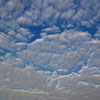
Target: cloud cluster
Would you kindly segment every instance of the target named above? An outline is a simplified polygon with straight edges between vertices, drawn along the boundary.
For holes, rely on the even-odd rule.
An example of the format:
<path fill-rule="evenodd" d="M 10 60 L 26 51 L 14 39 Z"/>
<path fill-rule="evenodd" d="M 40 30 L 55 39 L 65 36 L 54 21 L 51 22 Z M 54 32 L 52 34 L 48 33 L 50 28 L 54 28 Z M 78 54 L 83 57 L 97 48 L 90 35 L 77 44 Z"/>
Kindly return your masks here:
<path fill-rule="evenodd" d="M 0 99 L 5 100 L 37 100 L 95 100 L 100 100 L 100 27 L 99 23 L 100 15 L 100 1 L 98 0 L 82 0 L 24 0 L 0 0 Z M 93 34 L 90 33 L 95 33 Z"/>
<path fill-rule="evenodd" d="M 48 98 L 54 100 L 58 100 L 58 98 L 62 100 L 66 100 L 66 98 L 70 100 L 75 100 L 79 99 L 83 100 L 85 99 L 92 100 L 95 98 L 97 99 L 95 100 L 99 100 L 99 96 L 100 92 L 99 90 L 100 86 L 100 72 L 99 65 L 100 55 L 99 57 L 100 41 L 98 40 L 93 40 L 90 35 L 90 33 L 69 31 L 65 30 L 62 34 L 48 35 L 43 36 L 41 39 L 37 39 L 37 40 L 29 44 L 27 44 L 27 49 L 20 50 L 16 51 L 16 56 L 9 53 L 8 53 L 2 57 L 3 60 L 0 64 L 0 80 L 1 90 L 0 90 L 2 94 L 1 99 L 6 99 L 6 100 L 15 98 L 15 95 L 17 95 L 21 98 L 24 99 L 23 94 L 27 99 L 30 95 L 30 100 L 32 100 L 32 98 L 42 99 L 44 100 Z M 4 91 L 9 91 L 6 97 L 5 98 L 6 92 Z M 16 94 L 12 96 L 13 93 Z M 22 95 L 19 94 L 22 93 Z"/>
<path fill-rule="evenodd" d="M 78 30 L 82 30 L 86 31 L 81 27 L 85 27 L 86 29 L 90 29 L 94 28 L 95 29 L 93 30 L 98 29 L 100 14 L 99 7 L 100 9 L 100 4 L 99 0 L 91 0 L 91 2 L 88 0 L 81 0 L 83 1 L 77 0 L 78 1 L 72 0 L 47 0 L 38 0 L 34 1 L 22 0 L 12 0 L 8 1 L 4 0 L 1 0 L 0 4 L 1 6 L 0 12 L 1 16 L 0 21 L 0 28 L 3 32 L 7 33 L 11 30 L 15 31 L 16 34 L 16 30 L 20 29 L 20 27 L 27 28 L 30 30 L 34 29 L 35 31 L 34 26 L 51 27 L 55 26 L 54 25 L 62 30 L 62 28 L 69 28 L 73 29 L 74 27 Z M 89 31 L 90 33 L 93 31 Z M 89 30 L 85 30 L 87 31 Z"/>
<path fill-rule="evenodd" d="M 99 100 L 100 96 L 100 72 L 99 68 L 95 67 L 82 66 L 84 67 L 78 72 L 80 73 L 73 73 L 66 75 L 58 75 L 56 71 L 50 76 L 50 72 L 37 71 L 35 70 L 34 72 L 34 68 L 29 66 L 24 69 L 16 69 L 10 66 L 6 65 L 6 63 L 2 63 L 2 66 L 4 67 L 0 67 L 0 85 L 2 85 L 2 87 L 0 89 L 0 97 L 1 99 L 10 100 L 16 100 L 21 98 L 23 100 L 29 98 L 29 100 L 40 100 L 38 99 L 44 100 L 48 99 L 49 100 L 67 100 L 65 99 L 71 100 L 75 100 L 79 99 L 84 100 L 95 100 L 93 99 Z"/>

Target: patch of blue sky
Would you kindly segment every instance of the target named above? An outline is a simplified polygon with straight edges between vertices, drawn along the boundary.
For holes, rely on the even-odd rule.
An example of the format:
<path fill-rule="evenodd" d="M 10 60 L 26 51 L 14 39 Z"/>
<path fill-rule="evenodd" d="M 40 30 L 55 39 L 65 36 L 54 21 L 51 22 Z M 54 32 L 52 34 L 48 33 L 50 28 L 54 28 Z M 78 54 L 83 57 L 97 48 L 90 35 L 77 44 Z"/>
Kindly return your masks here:
<path fill-rule="evenodd" d="M 44 30 L 44 27 L 42 26 L 30 26 L 32 27 L 28 27 L 32 35 L 33 33 L 34 35 L 35 36 L 31 37 L 31 39 L 27 42 L 30 43 L 36 40 L 37 39 L 41 38 L 41 32 L 43 28 Z"/>

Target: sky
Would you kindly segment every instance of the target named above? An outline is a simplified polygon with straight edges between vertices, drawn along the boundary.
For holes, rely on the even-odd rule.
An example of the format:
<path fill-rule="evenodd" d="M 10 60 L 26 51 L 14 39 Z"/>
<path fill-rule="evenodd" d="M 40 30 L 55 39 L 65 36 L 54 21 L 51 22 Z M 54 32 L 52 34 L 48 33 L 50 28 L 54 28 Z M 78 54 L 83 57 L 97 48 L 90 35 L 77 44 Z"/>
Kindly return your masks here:
<path fill-rule="evenodd" d="M 0 100 L 100 100 L 100 0 L 0 0 Z"/>

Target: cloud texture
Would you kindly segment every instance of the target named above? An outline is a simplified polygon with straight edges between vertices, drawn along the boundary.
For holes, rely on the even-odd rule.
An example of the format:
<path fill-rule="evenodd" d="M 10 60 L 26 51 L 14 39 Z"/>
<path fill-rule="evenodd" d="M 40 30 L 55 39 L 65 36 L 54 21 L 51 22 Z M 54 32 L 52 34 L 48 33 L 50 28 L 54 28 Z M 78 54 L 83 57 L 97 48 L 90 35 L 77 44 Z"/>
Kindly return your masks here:
<path fill-rule="evenodd" d="M 99 22 L 100 16 L 100 1 L 98 0 L 82 0 L 23 0 L 0 0 L 0 99 L 5 100 L 99 100 L 100 98 L 100 20 Z"/>

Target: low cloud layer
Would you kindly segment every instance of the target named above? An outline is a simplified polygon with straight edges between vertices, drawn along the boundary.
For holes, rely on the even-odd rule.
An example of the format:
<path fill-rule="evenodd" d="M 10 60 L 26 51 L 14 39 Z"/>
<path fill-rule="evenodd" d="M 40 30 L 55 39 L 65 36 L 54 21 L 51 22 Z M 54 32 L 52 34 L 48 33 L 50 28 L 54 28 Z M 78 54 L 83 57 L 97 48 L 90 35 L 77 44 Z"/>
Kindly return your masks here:
<path fill-rule="evenodd" d="M 77 0 L 78 1 L 72 0 L 37 0 L 33 1 L 23 0 L 1 0 L 0 3 L 0 99 L 5 100 L 99 100 L 100 98 L 100 25 L 99 21 L 100 15 L 100 0 L 91 0 L 91 2 L 88 0 L 81 0 L 83 1 Z"/>

